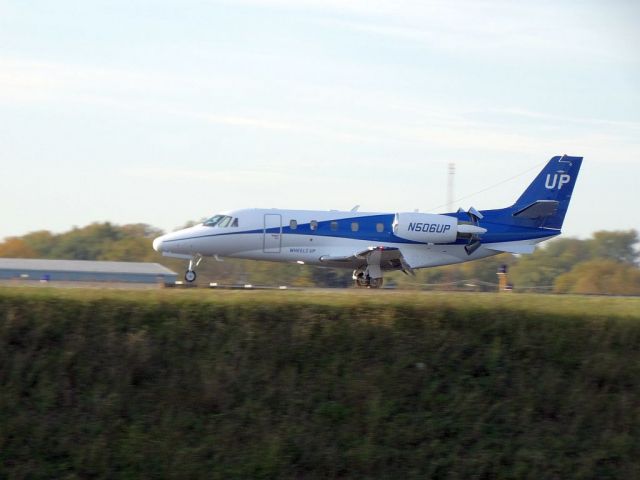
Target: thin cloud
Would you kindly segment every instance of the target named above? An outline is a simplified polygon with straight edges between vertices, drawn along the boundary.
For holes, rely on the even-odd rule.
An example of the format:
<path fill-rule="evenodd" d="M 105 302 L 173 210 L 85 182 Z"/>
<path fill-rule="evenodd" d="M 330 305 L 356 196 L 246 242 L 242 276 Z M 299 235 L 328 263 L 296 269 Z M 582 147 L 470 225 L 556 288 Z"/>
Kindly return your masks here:
<path fill-rule="evenodd" d="M 488 111 L 500 114 L 515 116 L 539 120 L 552 121 L 563 124 L 570 123 L 612 127 L 621 127 L 636 130 L 640 129 L 640 122 L 624 121 L 618 120 L 602 119 L 587 117 L 576 117 L 560 115 L 556 115 L 540 112 L 523 109 L 514 108 L 494 109 Z"/>
<path fill-rule="evenodd" d="M 6 57 L 0 57 L 0 101 L 7 103 L 30 102 L 38 103 L 47 100 L 58 100 L 61 96 L 65 99 L 87 99 L 108 98 L 117 100 L 124 97 L 139 96 L 149 97 L 170 95 L 174 96 L 176 92 L 188 91 L 240 89 L 246 86 L 248 82 L 236 75 L 227 77 L 219 74 L 212 78 L 208 76 L 177 75 L 163 71 L 145 71 L 133 68 L 96 67 L 90 65 L 45 61 L 37 59 Z"/>
<path fill-rule="evenodd" d="M 212 170 L 181 168 L 147 167 L 134 167 L 122 169 L 119 174 L 127 177 L 151 179 L 164 180 L 196 180 L 202 182 L 215 182 L 221 184 L 229 184 L 236 185 L 240 184 L 249 185 L 263 184 L 265 182 L 279 182 L 291 180 L 291 176 L 280 172 L 257 170 Z"/>
<path fill-rule="evenodd" d="M 234 0 L 233 5 L 238 3 L 265 8 L 289 10 L 295 12 L 305 12 L 316 15 L 315 23 L 327 27 L 408 41 L 452 53 L 469 52 L 475 55 L 506 56 L 521 56 L 522 52 L 544 54 L 546 58 L 555 57 L 560 51 L 564 58 L 568 53 L 592 59 L 597 58 L 609 61 L 637 61 L 635 51 L 611 44 L 607 29 L 612 26 L 602 25 L 602 19 L 588 5 L 541 2 L 530 4 L 516 3 L 505 0 L 484 1 L 466 0 L 449 1 L 433 0 L 414 0 L 393 2 L 382 0 Z M 576 19 L 571 23 L 559 23 L 558 18 Z"/>
<path fill-rule="evenodd" d="M 376 137 L 345 131 L 340 131 L 308 125 L 301 122 L 285 121 L 278 118 L 223 116 L 208 114 L 194 114 L 195 117 L 199 117 L 209 122 L 221 125 L 276 131 L 283 133 L 293 133 L 304 134 L 323 137 L 336 140 L 352 142 L 368 142 L 375 141 Z"/>

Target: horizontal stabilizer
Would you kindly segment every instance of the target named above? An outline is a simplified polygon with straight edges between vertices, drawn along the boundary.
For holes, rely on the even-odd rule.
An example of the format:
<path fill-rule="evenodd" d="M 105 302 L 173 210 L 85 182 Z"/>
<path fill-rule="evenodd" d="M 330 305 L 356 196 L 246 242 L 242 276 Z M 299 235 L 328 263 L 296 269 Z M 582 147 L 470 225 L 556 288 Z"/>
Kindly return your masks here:
<path fill-rule="evenodd" d="M 538 200 L 525 207 L 513 213 L 514 217 L 533 219 L 546 217 L 554 215 L 558 211 L 559 202 L 555 200 Z"/>

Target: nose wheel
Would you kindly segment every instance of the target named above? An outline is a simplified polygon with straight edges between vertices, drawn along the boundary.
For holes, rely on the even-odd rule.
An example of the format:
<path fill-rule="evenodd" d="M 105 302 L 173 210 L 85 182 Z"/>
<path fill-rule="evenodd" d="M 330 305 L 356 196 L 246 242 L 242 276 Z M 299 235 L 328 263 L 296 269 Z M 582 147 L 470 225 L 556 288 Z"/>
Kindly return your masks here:
<path fill-rule="evenodd" d="M 198 255 L 190 260 L 188 268 L 184 276 L 185 282 L 191 283 L 195 281 L 197 276 L 195 271 L 195 267 L 199 265 L 202 259 L 202 255 Z"/>

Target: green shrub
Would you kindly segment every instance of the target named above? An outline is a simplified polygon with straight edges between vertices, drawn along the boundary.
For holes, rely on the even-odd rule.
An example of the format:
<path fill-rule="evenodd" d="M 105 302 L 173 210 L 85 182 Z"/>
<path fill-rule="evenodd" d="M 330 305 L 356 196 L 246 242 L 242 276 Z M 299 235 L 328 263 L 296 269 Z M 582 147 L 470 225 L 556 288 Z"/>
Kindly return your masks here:
<path fill-rule="evenodd" d="M 389 294 L 351 291 L 337 294 L 184 291 L 135 293 L 33 289 L 0 289 L 0 478 L 368 478 L 495 479 L 640 478 L 640 309 L 636 299 L 530 296 Z"/>

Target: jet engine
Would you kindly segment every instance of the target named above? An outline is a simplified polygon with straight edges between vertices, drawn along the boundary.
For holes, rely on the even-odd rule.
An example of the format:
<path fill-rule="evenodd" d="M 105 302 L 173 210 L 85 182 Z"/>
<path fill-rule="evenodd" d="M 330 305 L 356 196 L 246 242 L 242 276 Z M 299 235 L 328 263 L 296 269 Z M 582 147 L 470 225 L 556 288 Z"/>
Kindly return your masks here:
<path fill-rule="evenodd" d="M 446 215 L 419 213 L 397 213 L 394 220 L 393 229 L 395 235 L 404 239 L 422 243 L 445 244 L 455 243 L 459 238 L 469 239 L 469 238 L 486 232 L 486 229 L 480 227 L 476 224 L 472 224 L 458 221 L 456 217 Z"/>

